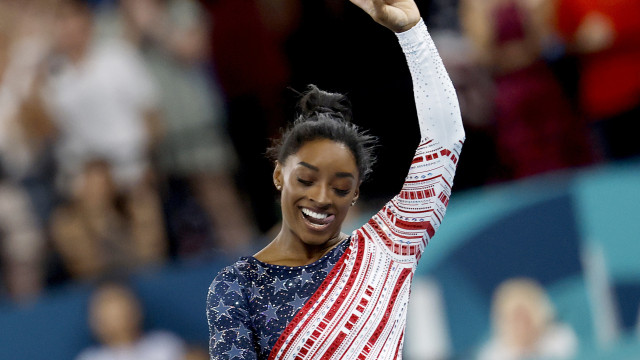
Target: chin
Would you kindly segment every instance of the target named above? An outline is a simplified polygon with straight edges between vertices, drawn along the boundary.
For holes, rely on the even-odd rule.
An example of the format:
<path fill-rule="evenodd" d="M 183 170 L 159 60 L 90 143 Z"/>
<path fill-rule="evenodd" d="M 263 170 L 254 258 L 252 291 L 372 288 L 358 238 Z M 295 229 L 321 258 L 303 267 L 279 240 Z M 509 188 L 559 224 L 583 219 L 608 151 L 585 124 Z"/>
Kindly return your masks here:
<path fill-rule="evenodd" d="M 319 246 L 325 244 L 330 240 L 334 238 L 340 234 L 340 229 L 327 229 L 323 231 L 316 231 L 308 229 L 305 224 L 298 223 L 294 231 L 301 242 L 307 245 L 314 246 Z"/>

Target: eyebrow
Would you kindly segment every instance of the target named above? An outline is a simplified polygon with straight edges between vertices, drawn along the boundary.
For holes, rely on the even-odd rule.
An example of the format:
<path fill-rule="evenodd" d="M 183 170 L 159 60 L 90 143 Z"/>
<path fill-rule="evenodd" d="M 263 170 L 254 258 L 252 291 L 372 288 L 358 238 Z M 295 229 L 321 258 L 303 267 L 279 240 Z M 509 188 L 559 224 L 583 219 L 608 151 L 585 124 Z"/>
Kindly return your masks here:
<path fill-rule="evenodd" d="M 338 172 L 334 175 L 337 177 L 342 178 L 355 178 L 353 174 L 348 172 Z M 301 162 L 299 162 L 298 165 L 300 165 L 315 171 L 319 171 L 319 168 L 303 161 Z"/>

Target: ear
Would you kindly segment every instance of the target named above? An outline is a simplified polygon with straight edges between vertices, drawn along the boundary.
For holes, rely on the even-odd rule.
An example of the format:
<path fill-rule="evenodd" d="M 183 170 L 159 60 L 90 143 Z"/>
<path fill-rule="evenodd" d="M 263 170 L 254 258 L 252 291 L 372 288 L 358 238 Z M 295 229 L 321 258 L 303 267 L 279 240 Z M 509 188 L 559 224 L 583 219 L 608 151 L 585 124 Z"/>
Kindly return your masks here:
<path fill-rule="evenodd" d="M 282 171 L 282 164 L 278 161 L 276 160 L 275 164 L 276 163 L 273 174 L 273 180 L 274 184 L 279 191 L 281 190 L 284 182 L 284 179 Z"/>

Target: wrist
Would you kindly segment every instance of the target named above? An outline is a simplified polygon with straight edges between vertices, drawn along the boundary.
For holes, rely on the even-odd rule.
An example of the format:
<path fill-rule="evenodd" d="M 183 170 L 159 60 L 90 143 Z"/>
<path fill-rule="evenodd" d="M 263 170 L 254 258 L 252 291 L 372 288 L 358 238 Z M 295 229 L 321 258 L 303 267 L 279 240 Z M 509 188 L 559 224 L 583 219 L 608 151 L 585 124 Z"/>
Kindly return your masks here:
<path fill-rule="evenodd" d="M 421 18 L 414 26 L 407 30 L 402 32 L 395 33 L 402 46 L 421 42 L 424 38 L 424 33 L 427 32 L 425 23 Z"/>
<path fill-rule="evenodd" d="M 421 18 L 419 18 L 407 24 L 394 29 L 391 29 L 397 34 L 403 33 L 410 30 L 416 26 L 421 20 Z"/>

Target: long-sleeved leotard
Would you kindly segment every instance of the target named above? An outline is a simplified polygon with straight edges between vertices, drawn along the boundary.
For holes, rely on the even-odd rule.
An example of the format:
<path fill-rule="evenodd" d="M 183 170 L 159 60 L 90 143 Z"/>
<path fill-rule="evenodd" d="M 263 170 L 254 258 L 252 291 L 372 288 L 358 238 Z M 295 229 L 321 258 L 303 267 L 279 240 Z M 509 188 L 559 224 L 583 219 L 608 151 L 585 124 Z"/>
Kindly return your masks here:
<path fill-rule="evenodd" d="M 412 76 L 421 134 L 421 141 L 400 194 L 387 203 L 369 222 L 354 232 L 350 238 L 313 264 L 300 267 L 275 266 L 263 263 L 252 257 L 244 258 L 220 272 L 210 287 L 207 310 L 211 333 L 210 352 L 213 359 L 398 359 L 401 353 L 411 278 L 424 248 L 439 226 L 448 203 L 456 165 L 464 137 L 455 91 L 424 24 L 421 20 L 414 28 L 397 36 L 406 56 Z"/>

